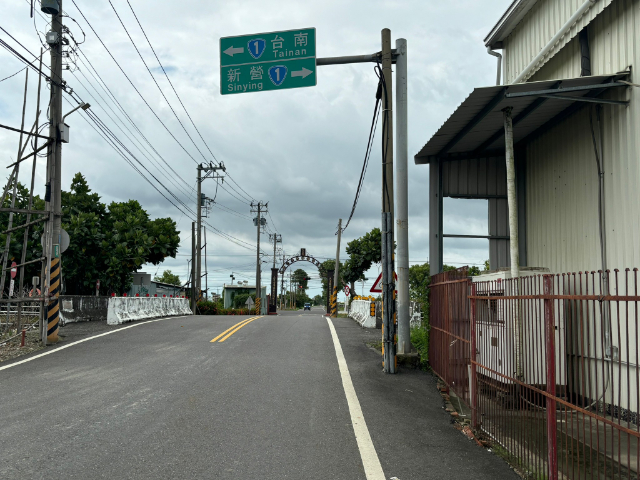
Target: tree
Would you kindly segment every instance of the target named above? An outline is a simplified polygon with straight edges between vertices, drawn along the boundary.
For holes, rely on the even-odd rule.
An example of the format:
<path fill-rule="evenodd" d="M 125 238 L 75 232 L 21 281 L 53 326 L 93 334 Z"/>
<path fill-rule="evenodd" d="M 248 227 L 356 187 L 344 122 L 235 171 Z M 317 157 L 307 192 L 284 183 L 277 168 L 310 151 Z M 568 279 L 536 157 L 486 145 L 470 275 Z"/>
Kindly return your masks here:
<path fill-rule="evenodd" d="M 77 173 L 72 182 L 70 192 L 63 192 L 63 228 L 70 234 L 70 246 L 63 258 L 63 273 L 66 285 L 66 293 L 80 295 L 93 293 L 96 280 L 101 279 L 101 289 L 106 293 L 114 292 L 121 293 L 129 289 L 132 281 L 132 273 L 139 270 L 146 263 L 160 264 L 167 256 L 175 257 L 179 243 L 179 234 L 176 230 L 176 224 L 169 218 L 150 220 L 148 214 L 135 199 L 124 202 L 113 202 L 107 207 L 100 202 L 100 197 L 91 191 L 82 175 Z"/>
<path fill-rule="evenodd" d="M 298 269 L 293 272 L 292 279 L 297 285 L 300 291 L 299 287 L 302 287 L 302 290 L 306 291 L 308 288 L 308 284 L 309 276 L 307 272 L 302 269 Z"/>
<path fill-rule="evenodd" d="M 429 262 L 421 265 L 414 265 L 409 267 L 409 291 L 410 299 L 417 302 L 420 305 L 423 316 L 423 324 L 428 326 L 429 298 L 430 270 Z"/>
<path fill-rule="evenodd" d="M 169 284 L 178 286 L 182 285 L 179 275 L 176 275 L 171 272 L 171 270 L 165 270 L 161 276 L 155 276 L 153 281 Z"/>
<path fill-rule="evenodd" d="M 323 291 L 322 295 L 322 299 L 323 303 L 326 302 L 327 297 L 328 283 L 328 275 L 331 274 L 333 279 L 333 273 L 335 270 L 335 260 L 329 259 L 322 262 L 319 268 Z M 343 275 L 344 266 L 341 262 L 340 266 L 339 279 L 339 286 L 345 283 Z"/>
<path fill-rule="evenodd" d="M 42 257 L 42 246 L 40 240 L 43 230 L 43 222 L 30 226 L 27 241 L 26 262 Z M 9 246 L 8 259 L 7 263 L 9 266 L 13 260 L 19 264 L 21 260 L 23 247 L 24 231 L 23 229 L 12 232 Z M 27 209 L 29 206 L 29 191 L 26 186 L 18 182 L 16 189 L 16 198 L 14 207 L 20 209 Z M 30 281 L 33 276 L 40 276 L 41 270 L 41 263 L 35 263 L 25 266 L 25 286 L 30 285 Z M 13 227 L 26 224 L 26 214 L 15 213 L 13 217 Z M 38 196 L 34 194 L 32 206 L 33 209 L 44 210 L 45 204 L 43 200 Z M 8 229 L 9 217 L 9 212 L 0 212 L 0 225 L 4 226 L 3 230 Z M 7 208 L 11 207 L 12 195 L 12 186 L 1 207 Z M 0 234 L 0 244 L 4 250 L 6 244 L 7 234 Z M 31 216 L 31 221 L 36 220 L 39 216 Z M 8 292 L 9 284 L 7 281 L 5 288 Z"/>
<path fill-rule="evenodd" d="M 237 294 L 233 299 L 233 308 L 247 308 L 246 303 L 247 300 L 250 296 L 254 302 L 256 297 L 255 294 L 243 293 L 239 294 Z"/>
<path fill-rule="evenodd" d="M 345 280 L 349 282 L 352 291 L 355 291 L 355 282 L 363 280 L 366 280 L 365 273 L 371 268 L 373 264 L 380 264 L 381 260 L 382 238 L 380 229 L 376 227 L 361 237 L 348 243 L 346 250 L 350 257 L 345 264 Z"/>

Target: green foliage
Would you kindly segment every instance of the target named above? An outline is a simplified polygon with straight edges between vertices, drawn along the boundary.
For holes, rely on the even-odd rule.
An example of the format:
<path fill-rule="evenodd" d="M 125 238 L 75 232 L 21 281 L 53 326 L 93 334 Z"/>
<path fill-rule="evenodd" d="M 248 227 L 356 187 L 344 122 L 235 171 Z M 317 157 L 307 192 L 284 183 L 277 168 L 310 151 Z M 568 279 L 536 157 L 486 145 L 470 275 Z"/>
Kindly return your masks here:
<path fill-rule="evenodd" d="M 179 276 L 172 273 L 171 270 L 164 270 L 162 276 L 155 276 L 153 281 L 179 286 L 182 284 Z"/>
<path fill-rule="evenodd" d="M 246 308 L 246 302 L 249 297 L 255 302 L 256 294 L 241 293 L 234 296 L 233 301 L 233 307 L 236 308 Z"/>
<path fill-rule="evenodd" d="M 197 307 L 196 309 L 197 315 L 242 315 L 247 316 L 253 314 L 252 310 L 246 308 L 236 309 L 224 309 L 219 302 L 203 301 L 197 303 Z"/>
<path fill-rule="evenodd" d="M 113 202 L 107 207 L 100 202 L 100 197 L 92 192 L 83 176 L 79 173 L 74 176 L 69 192 L 62 192 L 63 227 L 70 235 L 70 246 L 63 256 L 63 273 L 67 294 L 78 295 L 94 294 L 96 280 L 100 279 L 102 293 L 107 294 L 113 292 L 122 293 L 130 287 L 132 279 L 132 273 L 138 270 L 146 263 L 160 264 L 165 257 L 175 257 L 179 243 L 179 233 L 176 229 L 176 224 L 169 218 L 150 220 L 148 214 L 135 199 L 124 202 Z"/>
<path fill-rule="evenodd" d="M 423 317 L 424 323 L 428 325 L 429 299 L 429 292 L 428 288 L 430 283 L 430 271 L 429 262 L 421 265 L 417 264 L 409 267 L 409 291 L 410 299 L 419 303 Z"/>
<path fill-rule="evenodd" d="M 25 260 L 28 261 L 41 257 L 42 253 L 42 248 L 40 240 L 43 230 L 43 222 L 30 227 L 27 239 L 27 249 Z M 12 233 L 9 246 L 8 265 L 14 260 L 17 264 L 21 263 L 24 235 L 24 230 L 19 230 Z M 14 207 L 21 209 L 27 209 L 29 206 L 29 190 L 19 182 L 16 188 L 16 199 Z M 25 267 L 24 281 L 26 286 L 30 285 L 32 276 L 40 276 L 41 263 L 35 263 Z M 27 219 L 27 215 L 17 213 L 13 215 L 13 227 L 26 223 Z M 8 228 L 10 214 L 6 212 L 0 212 L 0 225 L 4 226 L 3 230 Z M 37 196 L 34 196 L 32 208 L 42 210 L 46 207 L 44 201 Z M 5 208 L 11 207 L 12 190 L 10 190 L 2 206 Z M 7 235 L 3 234 L 0 237 L 0 243 L 3 249 L 6 244 Z M 31 221 L 35 220 L 37 216 L 32 216 Z"/>
<path fill-rule="evenodd" d="M 381 262 L 381 232 L 379 228 L 374 228 L 363 236 L 348 243 L 346 250 L 350 257 L 345 268 L 345 279 L 351 284 L 364 279 L 364 273 L 370 269 L 373 263 L 377 264 Z"/>
<path fill-rule="evenodd" d="M 323 292 L 322 295 L 322 300 L 323 304 L 326 303 L 328 286 L 328 275 L 331 271 L 332 276 L 335 269 L 335 260 L 329 259 L 322 262 L 319 268 L 319 271 L 321 279 Z M 345 281 L 343 276 L 344 270 L 344 266 L 341 262 L 340 266 L 339 279 L 339 285 L 344 285 Z"/>
<path fill-rule="evenodd" d="M 410 334 L 412 346 L 417 350 L 420 356 L 420 364 L 422 369 L 428 368 L 429 362 L 429 330 L 424 326 L 411 328 L 411 334 Z"/>
<path fill-rule="evenodd" d="M 317 295 L 312 299 L 314 307 L 315 306 L 322 305 L 322 297 L 321 295 Z"/>
<path fill-rule="evenodd" d="M 302 290 L 306 291 L 308 288 L 308 282 L 309 276 L 307 272 L 302 269 L 298 269 L 293 272 L 292 277 L 293 281 L 295 282 L 297 286 L 302 286 L 302 289 L 298 288 L 298 293 Z"/>

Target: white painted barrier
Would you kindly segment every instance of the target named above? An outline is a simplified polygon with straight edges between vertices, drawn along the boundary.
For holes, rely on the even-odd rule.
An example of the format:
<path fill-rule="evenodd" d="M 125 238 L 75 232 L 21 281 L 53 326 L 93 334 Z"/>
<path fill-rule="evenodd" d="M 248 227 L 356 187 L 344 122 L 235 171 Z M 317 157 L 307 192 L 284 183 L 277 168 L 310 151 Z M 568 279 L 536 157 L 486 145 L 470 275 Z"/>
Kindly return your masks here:
<path fill-rule="evenodd" d="M 351 304 L 349 314 L 350 318 L 354 319 L 357 322 L 364 328 L 376 328 L 376 316 L 370 316 L 370 308 L 371 302 L 366 300 L 354 300 Z"/>
<path fill-rule="evenodd" d="M 191 315 L 192 311 L 189 307 L 189 299 L 185 298 L 167 297 L 111 297 L 109 300 L 107 316 L 107 324 L 112 325 L 116 325 L 138 320 L 177 315 Z"/>

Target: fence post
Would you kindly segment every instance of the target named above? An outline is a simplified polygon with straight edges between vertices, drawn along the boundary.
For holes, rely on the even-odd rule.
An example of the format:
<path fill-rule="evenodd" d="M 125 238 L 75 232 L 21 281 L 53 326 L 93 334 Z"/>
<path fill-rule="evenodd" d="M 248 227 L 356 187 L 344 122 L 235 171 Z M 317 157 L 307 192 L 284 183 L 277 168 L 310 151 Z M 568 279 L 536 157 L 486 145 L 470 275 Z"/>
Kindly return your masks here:
<path fill-rule="evenodd" d="M 477 429 L 478 427 L 477 402 L 477 371 L 475 362 L 477 349 L 476 348 L 476 299 L 472 297 L 470 306 L 471 308 L 471 329 L 470 333 L 471 337 L 470 368 L 471 373 L 470 378 L 470 392 L 471 414 L 471 420 L 472 428 Z M 475 283 L 471 283 L 471 296 L 476 297 L 477 288 Z"/>
<path fill-rule="evenodd" d="M 548 297 L 554 294 L 554 279 L 553 275 L 544 275 L 544 317 L 546 348 L 546 360 L 547 372 L 546 391 L 550 396 L 546 397 L 547 428 L 548 472 L 548 478 L 551 480 L 558 480 L 557 447 L 557 440 L 556 395 L 556 372 L 555 337 L 554 304 L 554 300 Z"/>

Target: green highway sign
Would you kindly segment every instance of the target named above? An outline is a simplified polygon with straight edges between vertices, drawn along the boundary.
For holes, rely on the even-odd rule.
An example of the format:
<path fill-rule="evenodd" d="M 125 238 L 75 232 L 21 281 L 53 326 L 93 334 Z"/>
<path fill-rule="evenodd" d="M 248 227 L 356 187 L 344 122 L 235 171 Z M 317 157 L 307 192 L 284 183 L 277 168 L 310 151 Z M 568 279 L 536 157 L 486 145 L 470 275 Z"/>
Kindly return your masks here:
<path fill-rule="evenodd" d="M 316 49 L 315 28 L 304 29 L 220 38 L 221 95 L 262 91 L 307 87 L 316 85 Z"/>

